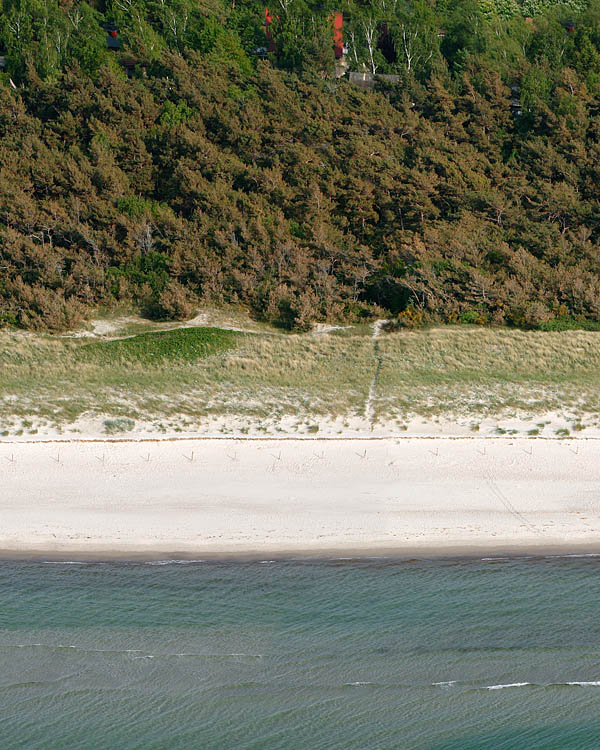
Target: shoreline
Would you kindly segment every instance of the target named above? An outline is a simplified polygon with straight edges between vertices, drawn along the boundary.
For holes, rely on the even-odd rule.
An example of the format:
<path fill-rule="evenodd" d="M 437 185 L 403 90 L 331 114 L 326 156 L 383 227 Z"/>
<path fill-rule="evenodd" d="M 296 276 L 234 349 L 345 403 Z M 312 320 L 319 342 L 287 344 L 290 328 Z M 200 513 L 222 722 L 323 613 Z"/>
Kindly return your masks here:
<path fill-rule="evenodd" d="M 335 550 L 280 552 L 275 551 L 236 553 L 209 553 L 200 558 L 191 551 L 181 551 L 170 554 L 166 551 L 136 550 L 127 551 L 101 550 L 76 551 L 64 550 L 0 550 L 0 563 L 20 563 L 69 565 L 82 564 L 124 564 L 183 565 L 204 564 L 208 565 L 229 564 L 279 564 L 283 563 L 303 565 L 322 564 L 337 566 L 348 564 L 402 565 L 428 563 L 539 561 L 554 559 L 600 559 L 600 543 L 592 545 L 572 545 L 523 548 L 451 547 L 440 549 L 395 549 Z"/>
<path fill-rule="evenodd" d="M 600 554 L 600 450 L 595 437 L 373 436 L 194 437 L 80 438 L 0 441 L 0 559 L 30 559 L 84 561 L 234 560 L 297 559 L 302 561 L 379 558 L 385 560 L 587 555 Z"/>

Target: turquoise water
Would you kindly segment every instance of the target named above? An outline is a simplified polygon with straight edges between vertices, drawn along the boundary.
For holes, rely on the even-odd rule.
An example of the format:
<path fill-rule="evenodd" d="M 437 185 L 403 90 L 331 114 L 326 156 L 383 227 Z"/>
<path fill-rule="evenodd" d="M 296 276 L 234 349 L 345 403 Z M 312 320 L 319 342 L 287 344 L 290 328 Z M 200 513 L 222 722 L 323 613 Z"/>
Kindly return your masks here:
<path fill-rule="evenodd" d="M 86 564 L 0 563 L 0 748 L 396 748 L 599 748 L 600 740 L 600 558 L 578 558 L 420 562 L 362 561 L 248 563 Z"/>

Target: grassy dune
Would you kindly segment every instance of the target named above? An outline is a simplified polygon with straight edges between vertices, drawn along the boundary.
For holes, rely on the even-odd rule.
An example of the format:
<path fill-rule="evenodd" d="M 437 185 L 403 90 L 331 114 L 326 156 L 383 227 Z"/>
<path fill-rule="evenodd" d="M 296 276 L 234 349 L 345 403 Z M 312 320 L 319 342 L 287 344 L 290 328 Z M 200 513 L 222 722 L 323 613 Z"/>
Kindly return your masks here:
<path fill-rule="evenodd" d="M 518 330 L 446 327 L 416 332 L 405 332 L 382 337 L 379 347 L 382 362 L 377 391 L 377 412 L 382 418 L 396 413 L 404 416 L 408 413 L 430 416 L 442 414 L 483 416 L 524 412 L 534 414 L 552 411 L 580 414 L 600 412 L 600 333 L 577 331 L 559 333 L 527 332 Z"/>
<path fill-rule="evenodd" d="M 373 370 L 372 346 L 369 337 L 359 336 L 351 340 L 328 336 L 273 335 L 198 328 L 141 335 L 117 341 L 94 341 L 36 336 L 19 332 L 0 332 L 0 430 L 13 430 L 20 420 L 42 419 L 51 425 L 74 421 L 83 414 L 120 416 L 143 420 L 162 419 L 182 415 L 192 420 L 218 415 L 248 416 L 257 419 L 279 418 L 286 415 L 337 415 L 360 412 Z M 210 341 L 198 342 L 198 332 L 211 333 Z"/>
<path fill-rule="evenodd" d="M 129 429 L 135 422 L 154 423 L 163 428 L 191 429 L 209 418 L 234 417 L 268 425 L 289 418 L 314 421 L 364 416 L 367 395 L 378 364 L 369 328 L 346 329 L 319 335 L 287 335 L 272 330 L 238 331 L 198 327 L 140 334 L 120 339 L 63 338 L 0 330 L 0 433 L 6 435 L 35 433 L 36 429 L 67 427 L 83 416 L 107 419 L 107 432 Z M 552 411 L 563 414 L 576 423 L 583 417 L 591 425 L 600 409 L 600 334 L 591 332 L 544 333 L 459 327 L 450 327 L 380 335 L 378 342 L 379 368 L 373 403 L 376 421 L 402 423 L 416 417 L 472 417 L 523 415 L 530 418 Z"/>

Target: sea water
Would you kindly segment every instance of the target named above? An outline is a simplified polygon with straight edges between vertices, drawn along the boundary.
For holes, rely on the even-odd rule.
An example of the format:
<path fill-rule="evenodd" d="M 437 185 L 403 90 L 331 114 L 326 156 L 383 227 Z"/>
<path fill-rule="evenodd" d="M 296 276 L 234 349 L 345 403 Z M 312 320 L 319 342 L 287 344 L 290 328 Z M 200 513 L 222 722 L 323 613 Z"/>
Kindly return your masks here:
<path fill-rule="evenodd" d="M 0 748 L 448 748 L 600 748 L 600 557 L 431 561 L 351 560 L 234 563 L 190 562 L 80 564 L 0 562 Z"/>

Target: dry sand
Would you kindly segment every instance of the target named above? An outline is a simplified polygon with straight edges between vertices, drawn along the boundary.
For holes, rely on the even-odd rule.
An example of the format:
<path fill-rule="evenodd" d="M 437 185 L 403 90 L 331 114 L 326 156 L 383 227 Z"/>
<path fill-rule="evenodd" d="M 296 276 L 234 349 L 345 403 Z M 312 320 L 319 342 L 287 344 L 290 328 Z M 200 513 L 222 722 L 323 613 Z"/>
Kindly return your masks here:
<path fill-rule="evenodd" d="M 97 557 L 145 555 L 153 558 L 299 555 L 344 556 L 375 554 L 400 556 L 556 552 L 567 553 L 600 552 L 600 439 L 479 438 L 405 438 L 373 439 L 183 439 L 175 440 L 0 442 L 0 548 L 6 556 L 24 555 Z"/>

